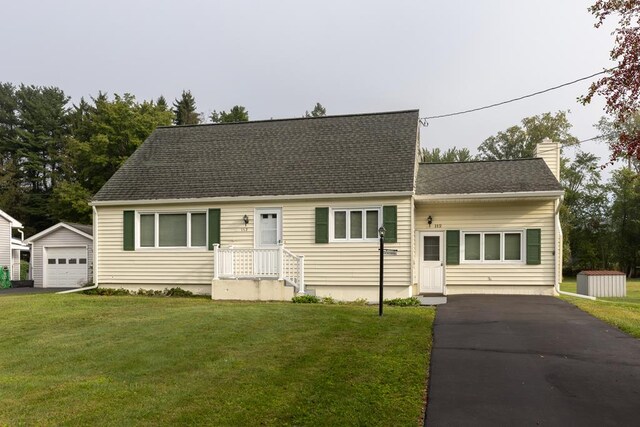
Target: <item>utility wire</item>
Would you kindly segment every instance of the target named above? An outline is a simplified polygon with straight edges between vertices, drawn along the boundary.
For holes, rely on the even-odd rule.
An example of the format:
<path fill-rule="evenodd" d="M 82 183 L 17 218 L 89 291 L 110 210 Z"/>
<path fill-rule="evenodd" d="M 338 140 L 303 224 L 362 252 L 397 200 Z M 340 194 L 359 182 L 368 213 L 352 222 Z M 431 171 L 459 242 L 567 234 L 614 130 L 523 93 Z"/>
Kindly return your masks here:
<path fill-rule="evenodd" d="M 460 115 L 487 109 L 492 108 L 521 100 L 542 94 L 568 86 L 594 77 L 608 72 L 618 67 L 613 68 L 608 70 L 604 70 L 584 77 L 549 88 L 519 97 L 496 103 L 484 106 L 466 110 L 450 113 L 424 117 L 419 119 L 421 124 L 424 126 L 428 126 L 427 120 L 443 118 Z"/>

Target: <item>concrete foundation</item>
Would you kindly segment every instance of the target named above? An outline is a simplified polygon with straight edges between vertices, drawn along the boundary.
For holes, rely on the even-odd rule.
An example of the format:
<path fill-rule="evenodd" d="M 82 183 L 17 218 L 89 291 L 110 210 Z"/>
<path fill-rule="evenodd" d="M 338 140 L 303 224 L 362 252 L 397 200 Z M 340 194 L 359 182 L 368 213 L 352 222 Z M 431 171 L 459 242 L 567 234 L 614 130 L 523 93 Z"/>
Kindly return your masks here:
<path fill-rule="evenodd" d="M 290 301 L 295 293 L 295 288 L 285 285 L 283 281 L 273 280 L 212 280 L 211 293 L 212 299 L 219 300 L 235 300 L 258 301 Z"/>

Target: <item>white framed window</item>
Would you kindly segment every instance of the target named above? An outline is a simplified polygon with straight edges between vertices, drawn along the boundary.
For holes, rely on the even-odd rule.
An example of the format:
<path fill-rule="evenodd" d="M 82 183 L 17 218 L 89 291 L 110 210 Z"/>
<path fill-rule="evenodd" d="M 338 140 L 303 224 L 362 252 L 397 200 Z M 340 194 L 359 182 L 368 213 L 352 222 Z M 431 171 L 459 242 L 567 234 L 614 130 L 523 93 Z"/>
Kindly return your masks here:
<path fill-rule="evenodd" d="M 204 211 L 190 211 L 188 212 L 137 212 L 136 217 L 136 248 L 206 248 L 207 234 L 207 213 Z"/>
<path fill-rule="evenodd" d="M 382 207 L 370 207 L 368 208 L 332 208 L 330 212 L 329 231 L 331 242 L 342 242 L 377 241 L 378 237 L 378 230 L 382 223 Z"/>
<path fill-rule="evenodd" d="M 506 231 L 461 231 L 460 258 L 460 263 L 524 263 L 524 232 L 521 230 L 510 230 Z"/>

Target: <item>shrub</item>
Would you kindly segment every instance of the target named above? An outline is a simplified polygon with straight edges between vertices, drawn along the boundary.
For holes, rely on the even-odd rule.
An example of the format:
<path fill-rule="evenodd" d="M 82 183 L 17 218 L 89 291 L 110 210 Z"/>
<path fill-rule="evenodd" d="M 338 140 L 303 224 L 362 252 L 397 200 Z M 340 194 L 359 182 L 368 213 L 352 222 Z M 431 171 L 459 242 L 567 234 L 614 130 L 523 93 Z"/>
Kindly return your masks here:
<path fill-rule="evenodd" d="M 140 296 L 147 296 L 151 297 L 156 296 L 163 296 L 165 292 L 158 290 L 152 290 L 150 289 L 148 290 L 140 288 L 137 292 L 136 294 Z"/>
<path fill-rule="evenodd" d="M 176 288 L 165 289 L 163 293 L 167 296 L 170 297 L 193 297 L 194 295 L 191 291 L 185 290 L 179 287 L 174 287 Z"/>
<path fill-rule="evenodd" d="M 361 305 L 365 306 L 368 305 L 368 300 L 365 298 L 359 298 L 351 302 L 350 303 L 350 304 L 355 305 Z"/>
<path fill-rule="evenodd" d="M 336 302 L 334 298 L 329 296 L 325 297 L 324 296 L 321 300 L 321 303 L 326 304 L 333 305 L 331 304 L 336 304 Z"/>
<path fill-rule="evenodd" d="M 392 306 L 406 307 L 409 306 L 416 306 L 420 305 L 420 301 L 415 297 L 412 297 L 408 298 L 399 298 L 388 300 L 384 300 L 384 304 Z"/>
<path fill-rule="evenodd" d="M 131 292 L 126 289 L 122 288 L 118 289 L 112 288 L 94 288 L 96 289 L 91 289 L 83 291 L 83 294 L 88 295 L 111 296 L 120 296 L 131 295 Z M 93 284 L 87 284 L 87 286 L 91 286 Z"/>
<path fill-rule="evenodd" d="M 21 259 L 20 264 L 20 280 L 28 280 L 29 274 L 29 262 Z"/>
<path fill-rule="evenodd" d="M 313 295 L 299 295 L 293 297 L 292 300 L 293 303 L 305 303 L 312 304 L 319 303 L 321 300 L 317 297 Z"/>

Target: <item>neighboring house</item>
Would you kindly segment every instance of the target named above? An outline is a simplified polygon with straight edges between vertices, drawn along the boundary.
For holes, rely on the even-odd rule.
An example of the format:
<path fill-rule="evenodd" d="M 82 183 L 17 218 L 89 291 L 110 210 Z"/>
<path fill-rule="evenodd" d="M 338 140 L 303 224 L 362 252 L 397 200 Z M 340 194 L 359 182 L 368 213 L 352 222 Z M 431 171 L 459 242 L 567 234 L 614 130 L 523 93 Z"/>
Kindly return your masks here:
<path fill-rule="evenodd" d="M 177 286 L 199 293 L 213 293 L 213 298 L 280 299 L 293 295 L 293 289 L 344 300 L 362 299 L 378 300 L 379 227 L 386 228 L 385 248 L 398 250 L 385 258 L 385 298 L 407 297 L 418 294 L 487 293 L 551 294 L 558 278 L 554 260 L 560 260 L 556 209 L 563 192 L 556 178 L 558 144 L 548 142 L 541 159 L 500 162 L 477 162 L 454 164 L 419 164 L 418 110 L 396 112 L 263 121 L 229 124 L 159 127 L 94 197 L 95 281 L 99 286 L 160 289 Z"/>
<path fill-rule="evenodd" d="M 13 230 L 17 228 L 20 232 L 24 225 L 0 209 L 0 268 L 9 270 L 9 274 L 10 280 L 20 280 L 20 252 L 29 251 L 29 247 L 22 242 L 22 239 L 13 237 Z"/>
<path fill-rule="evenodd" d="M 85 225 L 66 222 L 61 222 L 26 239 L 25 243 L 29 244 L 31 248 L 31 276 L 35 287 L 79 287 L 91 281 L 93 274 L 93 230 L 91 225 Z"/>

